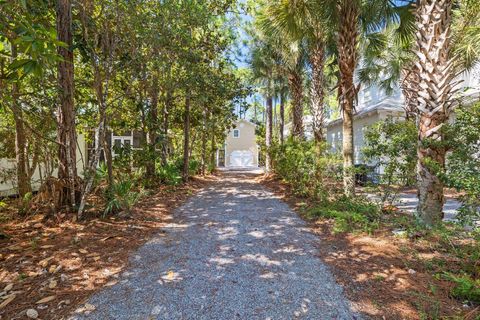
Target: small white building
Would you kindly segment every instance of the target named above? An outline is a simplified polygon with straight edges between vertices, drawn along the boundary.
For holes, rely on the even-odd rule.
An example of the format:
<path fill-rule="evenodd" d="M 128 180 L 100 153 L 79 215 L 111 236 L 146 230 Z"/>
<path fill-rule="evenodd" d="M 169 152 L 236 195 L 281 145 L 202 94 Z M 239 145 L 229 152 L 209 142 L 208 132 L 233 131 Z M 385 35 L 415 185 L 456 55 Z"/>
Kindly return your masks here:
<path fill-rule="evenodd" d="M 217 152 L 217 166 L 231 167 L 235 168 L 250 167 L 259 167 L 259 148 L 257 144 L 255 131 L 257 126 L 253 123 L 244 119 L 241 119 L 236 121 L 233 128 L 228 133 L 224 145 L 224 149 Z"/>

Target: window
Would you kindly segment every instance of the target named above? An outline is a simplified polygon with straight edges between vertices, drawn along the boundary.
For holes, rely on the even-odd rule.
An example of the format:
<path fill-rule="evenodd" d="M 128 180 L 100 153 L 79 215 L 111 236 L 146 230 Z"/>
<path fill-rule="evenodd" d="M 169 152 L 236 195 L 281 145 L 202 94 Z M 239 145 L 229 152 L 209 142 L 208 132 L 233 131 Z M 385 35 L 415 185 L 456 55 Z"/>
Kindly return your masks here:
<path fill-rule="evenodd" d="M 233 132 L 233 137 L 235 138 L 239 138 L 240 134 L 239 130 L 238 129 L 234 129 Z"/>

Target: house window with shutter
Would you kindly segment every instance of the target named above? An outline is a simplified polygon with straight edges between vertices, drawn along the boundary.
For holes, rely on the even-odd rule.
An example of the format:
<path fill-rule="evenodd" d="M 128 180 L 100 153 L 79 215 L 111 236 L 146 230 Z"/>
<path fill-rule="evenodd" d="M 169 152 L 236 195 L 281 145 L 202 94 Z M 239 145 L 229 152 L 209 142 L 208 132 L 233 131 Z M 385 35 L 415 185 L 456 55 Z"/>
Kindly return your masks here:
<path fill-rule="evenodd" d="M 234 129 L 236 130 L 233 130 L 233 136 L 234 138 L 238 138 L 240 137 L 240 133 L 238 129 Z"/>

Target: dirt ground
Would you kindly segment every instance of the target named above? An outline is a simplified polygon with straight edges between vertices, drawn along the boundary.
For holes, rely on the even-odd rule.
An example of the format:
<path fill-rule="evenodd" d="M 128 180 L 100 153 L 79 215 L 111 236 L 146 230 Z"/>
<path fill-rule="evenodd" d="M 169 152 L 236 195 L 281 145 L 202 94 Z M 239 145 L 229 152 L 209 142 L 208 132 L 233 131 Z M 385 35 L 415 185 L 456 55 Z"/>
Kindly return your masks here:
<path fill-rule="evenodd" d="M 394 236 L 391 230 L 386 229 L 380 230 L 372 235 L 363 234 L 333 233 L 333 221 L 325 220 L 311 221 L 311 225 L 317 232 L 322 240 L 319 244 L 321 258 L 329 265 L 337 280 L 344 288 L 348 297 L 356 309 L 371 319 L 455 319 L 476 320 L 480 319 L 480 307 L 476 307 L 465 305 L 460 301 L 451 298 L 449 294 L 452 283 L 435 277 L 435 270 L 429 270 L 425 262 L 434 259 L 445 261 L 447 268 L 456 268 L 458 261 L 433 247 L 426 241 L 418 241 Z M 264 185 L 275 192 L 299 212 L 305 207 L 307 200 L 295 196 L 288 186 L 273 176 L 267 176 L 259 179 Z"/>
<path fill-rule="evenodd" d="M 73 222 L 65 217 L 58 216 L 56 221 L 44 221 L 44 215 L 35 215 L 23 220 L 13 220 L 0 224 L 0 231 L 7 236 L 0 239 L 0 320 L 27 319 L 27 309 L 35 309 L 38 314 L 38 319 L 62 319 L 83 304 L 92 293 L 106 286 L 113 285 L 128 262 L 129 255 L 150 238 L 151 234 L 171 219 L 170 213 L 191 195 L 212 181 L 215 177 L 193 179 L 186 185 L 177 187 L 165 186 L 160 188 L 151 196 L 144 198 L 128 217 L 116 216 L 104 219 L 91 214 L 83 221 L 79 223 Z"/>

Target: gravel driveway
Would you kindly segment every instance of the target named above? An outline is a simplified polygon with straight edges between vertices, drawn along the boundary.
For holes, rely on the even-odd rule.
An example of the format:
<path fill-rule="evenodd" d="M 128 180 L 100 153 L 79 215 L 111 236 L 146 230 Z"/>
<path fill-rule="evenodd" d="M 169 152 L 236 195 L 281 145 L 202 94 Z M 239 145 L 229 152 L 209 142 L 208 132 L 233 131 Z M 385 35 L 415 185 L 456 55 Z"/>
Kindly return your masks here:
<path fill-rule="evenodd" d="M 316 244 L 319 240 L 307 227 L 305 223 L 284 203 L 253 180 L 253 175 L 243 172 L 225 172 L 223 178 L 193 197 L 174 213 L 174 223 L 165 226 L 160 234 L 145 245 L 131 258 L 131 267 L 119 279 L 119 283 L 103 290 L 92 297 L 87 308 L 95 311 L 78 313 L 71 317 L 77 319 L 240 319 L 360 319 L 352 311 L 349 303 L 327 268 L 320 259 Z"/>

